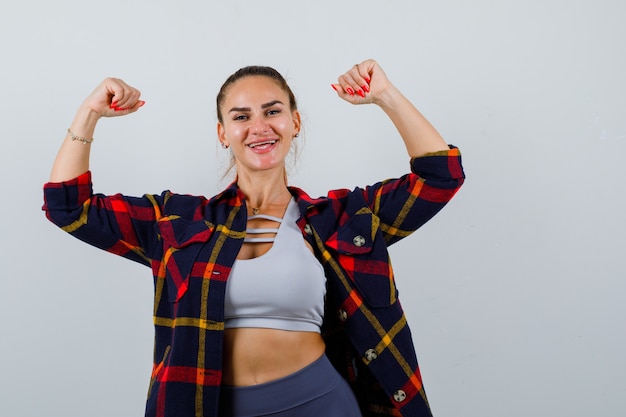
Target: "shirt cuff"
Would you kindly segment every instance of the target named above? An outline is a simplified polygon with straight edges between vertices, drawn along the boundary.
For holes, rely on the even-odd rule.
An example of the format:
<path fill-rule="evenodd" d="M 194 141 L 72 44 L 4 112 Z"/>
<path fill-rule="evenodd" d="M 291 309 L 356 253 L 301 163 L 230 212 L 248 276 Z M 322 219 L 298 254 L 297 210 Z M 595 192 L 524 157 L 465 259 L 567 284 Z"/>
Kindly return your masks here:
<path fill-rule="evenodd" d="M 456 147 L 452 145 L 448 145 L 450 149 L 425 154 L 424 156 L 412 158 L 410 162 L 412 172 L 426 179 L 453 180 L 460 180 L 465 178 L 462 163 L 460 150 Z"/>
<path fill-rule="evenodd" d="M 84 202 L 92 196 L 92 189 L 91 172 L 88 171 L 75 178 L 67 181 L 59 182 L 49 182 L 45 184 L 43 188 L 44 192 L 44 204 L 42 209 L 46 211 L 55 210 L 73 210 L 82 206 Z"/>

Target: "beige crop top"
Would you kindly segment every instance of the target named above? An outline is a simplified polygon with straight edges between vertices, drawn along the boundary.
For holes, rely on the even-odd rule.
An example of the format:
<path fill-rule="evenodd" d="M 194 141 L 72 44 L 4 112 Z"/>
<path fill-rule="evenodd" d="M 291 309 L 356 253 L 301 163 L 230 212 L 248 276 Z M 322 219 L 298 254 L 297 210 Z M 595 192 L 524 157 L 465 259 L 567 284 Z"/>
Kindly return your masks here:
<path fill-rule="evenodd" d="M 322 266 L 305 244 L 301 231 L 295 223 L 299 216 L 299 212 L 293 197 L 288 205 L 283 219 L 275 218 L 270 219 L 280 222 L 272 247 L 264 254 L 256 258 L 235 261 L 226 285 L 225 306 L 225 329 L 247 327 L 279 329 L 283 330 L 320 332 L 323 318 L 326 280 Z M 256 238 L 247 238 L 248 242 L 263 241 Z"/>

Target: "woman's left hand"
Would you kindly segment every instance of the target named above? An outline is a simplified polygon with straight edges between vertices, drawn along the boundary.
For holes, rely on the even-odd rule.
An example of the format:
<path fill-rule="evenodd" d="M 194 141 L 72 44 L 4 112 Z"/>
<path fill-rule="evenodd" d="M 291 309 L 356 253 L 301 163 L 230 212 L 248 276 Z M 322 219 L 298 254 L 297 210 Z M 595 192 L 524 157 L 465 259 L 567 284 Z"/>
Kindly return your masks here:
<path fill-rule="evenodd" d="M 405 144 L 410 158 L 419 157 L 432 152 L 447 151 L 449 147 L 439 134 L 417 109 L 389 80 L 375 60 L 369 59 L 355 65 L 342 75 L 338 77 L 338 82 L 330 85 L 336 90 L 339 97 L 353 104 L 362 104 L 373 103 L 380 107 L 389 117 L 397 129 Z"/>
<path fill-rule="evenodd" d="M 376 61 L 372 59 L 369 59 L 355 65 L 342 75 L 338 76 L 338 82 L 330 85 L 337 93 L 339 97 L 353 104 L 360 104 L 377 103 L 391 85 L 386 75 Z"/>

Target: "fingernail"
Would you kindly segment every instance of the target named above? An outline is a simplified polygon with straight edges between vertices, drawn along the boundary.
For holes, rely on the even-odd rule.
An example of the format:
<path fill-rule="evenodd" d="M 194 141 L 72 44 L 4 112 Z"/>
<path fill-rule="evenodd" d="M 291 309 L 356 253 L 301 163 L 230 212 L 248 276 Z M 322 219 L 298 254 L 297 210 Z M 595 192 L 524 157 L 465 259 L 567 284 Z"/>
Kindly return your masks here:
<path fill-rule="evenodd" d="M 354 95 L 354 90 L 352 88 L 348 87 L 346 91 L 351 95 Z"/>
<path fill-rule="evenodd" d="M 360 89 L 356 92 L 360 95 L 360 96 L 364 98 L 365 96 L 364 92 Z"/>
<path fill-rule="evenodd" d="M 141 107 L 145 105 L 146 103 L 145 101 L 141 100 L 140 99 L 140 103 L 139 107 Z"/>
<path fill-rule="evenodd" d="M 369 84 L 370 84 L 371 79 L 367 77 L 365 77 L 366 82 Z"/>
<path fill-rule="evenodd" d="M 117 101 L 115 101 L 111 103 L 110 107 L 111 109 L 115 109 L 117 105 Z"/>
<path fill-rule="evenodd" d="M 333 84 L 331 84 L 331 86 L 333 89 L 333 90 L 337 91 L 337 87 Z"/>
<path fill-rule="evenodd" d="M 363 85 L 362 88 L 365 92 L 370 92 L 369 87 L 367 85 Z"/>

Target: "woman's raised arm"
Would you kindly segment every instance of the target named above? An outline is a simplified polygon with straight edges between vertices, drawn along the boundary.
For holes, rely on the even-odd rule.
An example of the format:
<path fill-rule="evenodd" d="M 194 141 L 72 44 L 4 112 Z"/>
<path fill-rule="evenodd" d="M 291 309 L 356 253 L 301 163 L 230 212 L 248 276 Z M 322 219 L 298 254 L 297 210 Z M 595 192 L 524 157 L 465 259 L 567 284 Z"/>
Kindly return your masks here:
<path fill-rule="evenodd" d="M 408 99 L 391 83 L 376 61 L 370 59 L 353 66 L 350 70 L 338 77 L 338 84 L 331 84 L 341 98 L 353 104 L 365 104 L 372 103 L 378 105 L 391 119 L 403 139 L 410 157 L 418 157 L 430 153 L 449 149 L 447 144 L 436 130 Z"/>
<path fill-rule="evenodd" d="M 107 78 L 88 96 L 79 108 L 73 121 L 69 128 L 62 145 L 54 162 L 50 176 L 50 182 L 60 182 L 70 180 L 89 170 L 89 160 L 91 144 L 97 122 L 102 117 L 110 117 L 127 115 L 138 110 L 146 102 L 139 100 L 140 92 L 119 79 L 113 78 Z"/>

